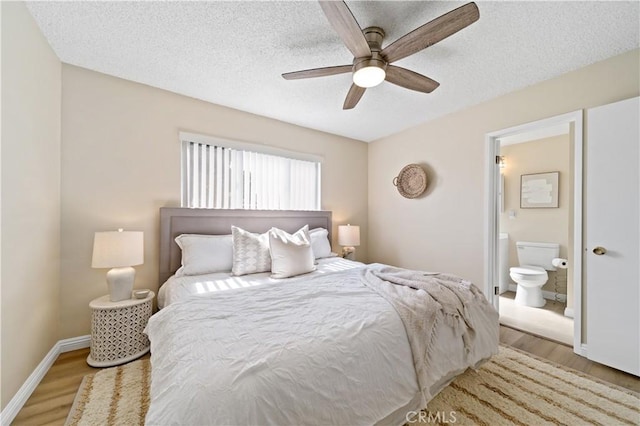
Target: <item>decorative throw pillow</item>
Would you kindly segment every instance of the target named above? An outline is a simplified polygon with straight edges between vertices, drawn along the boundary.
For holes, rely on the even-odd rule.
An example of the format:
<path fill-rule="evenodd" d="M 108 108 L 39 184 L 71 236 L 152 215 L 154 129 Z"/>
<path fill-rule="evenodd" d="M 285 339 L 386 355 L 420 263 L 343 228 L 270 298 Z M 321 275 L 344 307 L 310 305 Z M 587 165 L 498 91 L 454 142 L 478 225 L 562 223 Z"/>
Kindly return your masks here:
<path fill-rule="evenodd" d="M 331 246 L 328 237 L 328 230 L 323 228 L 316 228 L 309 231 L 310 239 L 311 244 L 315 259 L 330 257 L 335 256 L 331 251 Z"/>
<path fill-rule="evenodd" d="M 286 278 L 310 272 L 316 269 L 314 265 L 315 259 L 311 245 L 309 233 L 307 224 L 305 226 L 292 235 L 278 228 L 272 228 L 269 232 L 269 242 L 270 246 L 272 278 Z"/>
<path fill-rule="evenodd" d="M 176 272 L 175 276 L 190 275 L 199 275 L 217 272 L 224 272 L 232 270 L 233 247 L 231 235 L 210 235 L 182 234 L 174 239 L 182 251 L 182 267 Z"/>
<path fill-rule="evenodd" d="M 271 270 L 271 259 L 269 251 L 269 233 L 259 234 L 249 232 L 236 226 L 232 226 L 233 246 L 233 261 L 232 274 L 236 276 L 269 271 Z"/>

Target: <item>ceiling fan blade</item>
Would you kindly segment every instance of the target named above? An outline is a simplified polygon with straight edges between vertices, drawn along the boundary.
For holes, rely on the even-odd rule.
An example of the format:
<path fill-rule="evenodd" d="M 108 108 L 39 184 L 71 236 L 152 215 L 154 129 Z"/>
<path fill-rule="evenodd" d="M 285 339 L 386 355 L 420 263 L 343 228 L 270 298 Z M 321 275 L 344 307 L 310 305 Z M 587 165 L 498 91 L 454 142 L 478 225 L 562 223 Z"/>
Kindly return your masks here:
<path fill-rule="evenodd" d="M 371 56 L 371 51 L 359 25 L 347 5 L 342 1 L 319 1 L 321 7 L 331 25 L 341 38 L 348 49 L 352 52 L 353 56 L 357 58 Z"/>
<path fill-rule="evenodd" d="M 343 105 L 343 110 L 352 109 L 355 107 L 363 95 L 366 89 L 356 85 L 357 84 L 352 84 L 352 85 L 346 97 L 345 101 Z"/>
<path fill-rule="evenodd" d="M 425 76 L 407 69 L 392 65 L 388 65 L 386 71 L 386 80 L 392 83 L 405 88 L 425 93 L 430 93 L 438 87 L 441 84 Z"/>
<path fill-rule="evenodd" d="M 448 37 L 466 27 L 479 19 L 479 10 L 475 3 L 471 2 L 445 14 L 425 24 L 402 37 L 383 49 L 381 54 L 389 63 L 394 62 L 411 55 L 428 47 Z"/>
<path fill-rule="evenodd" d="M 325 67 L 322 68 L 310 69 L 293 72 L 286 73 L 282 74 L 282 77 L 287 80 L 291 80 L 320 77 L 335 75 L 344 73 L 351 72 L 353 67 L 352 65 L 343 65 L 339 66 Z"/>

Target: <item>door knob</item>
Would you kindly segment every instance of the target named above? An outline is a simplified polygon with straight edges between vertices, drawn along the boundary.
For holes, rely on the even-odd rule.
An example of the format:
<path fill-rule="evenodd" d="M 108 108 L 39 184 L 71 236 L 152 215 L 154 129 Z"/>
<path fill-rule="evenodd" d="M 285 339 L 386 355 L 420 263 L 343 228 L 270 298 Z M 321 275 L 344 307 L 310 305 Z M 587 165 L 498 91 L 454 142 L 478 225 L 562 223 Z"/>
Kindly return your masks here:
<path fill-rule="evenodd" d="M 599 255 L 599 256 L 603 255 L 608 251 L 603 247 L 597 246 L 592 250 L 594 254 Z"/>

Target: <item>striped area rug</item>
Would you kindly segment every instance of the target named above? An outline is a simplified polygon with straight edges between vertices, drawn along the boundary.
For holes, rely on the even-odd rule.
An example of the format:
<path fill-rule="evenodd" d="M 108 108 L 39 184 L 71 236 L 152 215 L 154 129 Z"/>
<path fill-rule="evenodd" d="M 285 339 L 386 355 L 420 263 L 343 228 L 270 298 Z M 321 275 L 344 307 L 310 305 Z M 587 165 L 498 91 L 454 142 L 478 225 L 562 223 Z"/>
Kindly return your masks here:
<path fill-rule="evenodd" d="M 501 346 L 499 354 L 477 371 L 469 370 L 460 376 L 429 403 L 427 408 L 409 421 L 408 425 L 428 424 L 485 425 L 519 425 L 523 426 L 554 425 L 640 425 L 640 395 L 628 390 L 613 386 L 592 377 L 532 357 L 506 346 Z M 149 402 L 150 362 L 146 359 L 107 369 L 84 378 L 65 425 L 143 425 Z"/>
<path fill-rule="evenodd" d="M 143 359 L 120 366 L 105 369 L 97 373 L 85 376 L 80 386 L 67 419 L 65 425 L 91 426 L 104 425 L 144 425 L 144 419 L 149 406 L 150 364 L 149 359 Z"/>
<path fill-rule="evenodd" d="M 640 395 L 628 390 L 608 384 L 593 377 L 535 358 L 506 346 L 501 346 L 499 355 L 495 356 L 477 371 L 469 370 L 459 377 L 432 400 L 418 418 L 413 418 L 413 424 L 434 424 L 453 423 L 461 425 L 518 425 L 523 426 L 536 425 L 640 425 Z"/>

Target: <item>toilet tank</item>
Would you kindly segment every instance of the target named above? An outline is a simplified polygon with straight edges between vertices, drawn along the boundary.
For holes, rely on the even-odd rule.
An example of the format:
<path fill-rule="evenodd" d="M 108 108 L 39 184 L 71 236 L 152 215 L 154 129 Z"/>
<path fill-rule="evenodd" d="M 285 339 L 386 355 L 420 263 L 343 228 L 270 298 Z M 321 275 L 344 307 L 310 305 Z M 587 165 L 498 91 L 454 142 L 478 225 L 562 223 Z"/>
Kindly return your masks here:
<path fill-rule="evenodd" d="M 559 244 L 555 243 L 535 242 L 516 242 L 518 259 L 520 265 L 528 265 L 541 267 L 549 271 L 555 271 L 556 269 L 551 263 L 553 259 L 559 256 Z"/>

